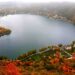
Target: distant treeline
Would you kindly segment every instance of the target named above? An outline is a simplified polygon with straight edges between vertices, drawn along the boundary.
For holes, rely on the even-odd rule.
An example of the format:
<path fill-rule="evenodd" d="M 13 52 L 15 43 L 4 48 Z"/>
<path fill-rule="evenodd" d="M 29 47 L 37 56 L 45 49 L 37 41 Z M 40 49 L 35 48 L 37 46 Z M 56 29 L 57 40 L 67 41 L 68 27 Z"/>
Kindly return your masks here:
<path fill-rule="evenodd" d="M 58 15 L 59 18 L 59 16 L 64 17 L 68 20 L 69 20 L 74 23 L 75 23 L 75 3 L 69 3 L 65 2 L 61 3 L 45 3 L 41 4 L 43 3 L 33 4 L 35 3 L 31 4 L 17 3 L 18 4 L 12 3 L 11 4 L 11 1 L 9 5 L 9 2 L 7 3 L 5 3 L 3 7 L 3 4 L 0 4 L 0 15 L 4 16 L 2 15 L 15 14 L 31 14 L 38 15 L 42 15 L 46 16 L 51 17 Z"/>

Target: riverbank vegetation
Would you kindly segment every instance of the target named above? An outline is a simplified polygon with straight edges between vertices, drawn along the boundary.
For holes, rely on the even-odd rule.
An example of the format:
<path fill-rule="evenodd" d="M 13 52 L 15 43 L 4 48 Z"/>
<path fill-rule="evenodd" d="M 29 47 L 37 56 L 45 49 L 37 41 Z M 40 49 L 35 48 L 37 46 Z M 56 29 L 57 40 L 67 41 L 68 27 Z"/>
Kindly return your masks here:
<path fill-rule="evenodd" d="M 32 50 L 26 53 L 19 56 L 15 59 L 14 60 L 10 59 L 5 58 L 7 57 L 2 57 L 1 55 L 0 60 L 0 75 L 75 75 L 75 42 L 74 42 L 70 45 L 64 45 L 64 46 L 61 44 L 54 46 L 55 45 L 51 46 L 50 46 L 43 48 L 39 49 L 38 53 L 37 50 Z"/>

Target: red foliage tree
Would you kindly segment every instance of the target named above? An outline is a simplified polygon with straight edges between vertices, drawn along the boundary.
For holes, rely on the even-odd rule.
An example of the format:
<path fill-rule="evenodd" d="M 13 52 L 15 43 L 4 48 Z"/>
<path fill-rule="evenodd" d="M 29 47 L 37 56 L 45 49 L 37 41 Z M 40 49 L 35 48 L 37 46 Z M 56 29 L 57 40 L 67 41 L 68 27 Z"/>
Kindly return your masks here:
<path fill-rule="evenodd" d="M 12 63 L 8 63 L 10 64 L 7 64 L 5 69 L 6 75 L 21 75 L 19 72 L 18 68 L 16 67 L 17 66 Z"/>

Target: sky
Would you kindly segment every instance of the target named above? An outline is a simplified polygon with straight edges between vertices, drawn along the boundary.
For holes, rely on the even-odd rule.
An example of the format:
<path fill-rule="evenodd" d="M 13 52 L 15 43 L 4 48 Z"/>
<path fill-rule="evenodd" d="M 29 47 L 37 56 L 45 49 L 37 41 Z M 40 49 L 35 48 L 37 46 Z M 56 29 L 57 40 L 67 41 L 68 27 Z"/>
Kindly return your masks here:
<path fill-rule="evenodd" d="M 75 0 L 0 0 L 0 2 L 4 2 L 13 1 L 19 2 L 32 3 L 41 3 L 44 2 L 42 3 L 51 2 L 75 2 Z"/>

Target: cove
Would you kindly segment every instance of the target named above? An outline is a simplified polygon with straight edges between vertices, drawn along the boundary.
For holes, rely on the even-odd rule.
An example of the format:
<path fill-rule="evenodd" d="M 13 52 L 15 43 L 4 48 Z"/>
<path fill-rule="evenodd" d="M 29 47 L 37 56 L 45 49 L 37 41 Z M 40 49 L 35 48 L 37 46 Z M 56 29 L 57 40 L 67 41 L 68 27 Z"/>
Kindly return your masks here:
<path fill-rule="evenodd" d="M 9 15 L 2 17 L 0 17 L 0 25 L 1 25 L 10 29 L 13 32 L 8 36 L 6 36 L 0 37 L 0 55 L 2 56 L 6 56 L 10 58 L 14 58 L 26 52 L 27 52 L 32 49 L 37 49 L 38 51 L 38 49 L 46 46 L 53 45 L 61 43 L 64 44 L 68 44 L 75 40 L 75 25 L 72 24 L 68 22 L 60 20 L 50 19 L 44 16 L 31 15 L 25 14 L 18 14 L 14 15 Z"/>

